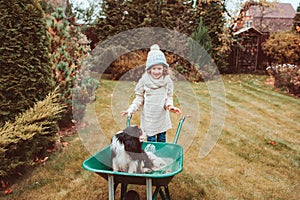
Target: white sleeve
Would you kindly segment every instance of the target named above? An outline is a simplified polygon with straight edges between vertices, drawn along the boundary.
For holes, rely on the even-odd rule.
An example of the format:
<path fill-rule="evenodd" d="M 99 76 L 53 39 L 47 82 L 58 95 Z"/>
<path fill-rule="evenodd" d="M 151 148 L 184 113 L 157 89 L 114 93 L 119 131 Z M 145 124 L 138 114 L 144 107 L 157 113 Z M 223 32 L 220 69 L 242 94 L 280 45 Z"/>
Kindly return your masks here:
<path fill-rule="evenodd" d="M 166 102 L 166 106 L 173 106 L 173 99 L 174 85 L 172 80 L 170 80 L 172 79 L 168 77 L 169 79 L 167 82 L 167 95 Z"/>
<path fill-rule="evenodd" d="M 127 111 L 131 114 L 135 113 L 144 102 L 144 84 L 142 79 L 140 79 L 135 88 L 135 94 L 136 96 L 132 103 L 129 107 Z"/>

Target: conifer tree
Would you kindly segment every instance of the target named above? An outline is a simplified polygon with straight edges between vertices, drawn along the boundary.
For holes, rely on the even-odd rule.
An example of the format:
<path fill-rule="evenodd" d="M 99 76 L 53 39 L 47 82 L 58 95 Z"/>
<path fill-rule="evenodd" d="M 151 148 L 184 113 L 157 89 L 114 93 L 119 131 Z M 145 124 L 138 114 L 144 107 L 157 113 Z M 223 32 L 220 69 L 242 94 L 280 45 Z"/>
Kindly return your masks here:
<path fill-rule="evenodd" d="M 193 43 L 190 44 L 190 49 L 191 47 L 192 52 L 190 53 L 194 54 L 193 53 L 196 55 L 191 55 L 192 56 L 192 60 L 197 62 L 197 64 L 201 64 L 201 60 L 205 60 L 201 57 L 204 56 L 206 56 L 210 54 L 211 54 L 212 48 L 212 44 L 211 39 L 208 33 L 208 31 L 204 24 L 203 23 L 202 17 L 200 17 L 198 26 L 196 30 L 192 33 L 191 38 L 200 45 L 203 49 L 199 49 L 198 47 L 192 46 L 191 45 L 193 45 Z M 207 52 L 199 53 L 200 50 L 203 51 L 205 50 Z"/>
<path fill-rule="evenodd" d="M 48 24 L 47 30 L 51 39 L 50 50 L 53 74 L 55 75 L 55 81 L 60 94 L 58 100 L 62 104 L 67 106 L 59 123 L 62 126 L 67 126 L 72 123 L 73 119 L 78 120 L 82 120 L 87 103 L 89 102 L 94 94 L 94 90 L 97 86 L 98 82 L 87 75 L 89 68 L 84 60 L 86 59 L 90 50 L 89 46 L 87 45 L 89 42 L 84 34 L 80 30 L 80 26 L 77 25 L 73 19 L 73 15 L 70 9 L 70 5 L 67 0 L 65 7 L 59 5 L 55 5 L 53 1 L 48 3 L 44 0 L 43 9 L 46 14 L 47 26 Z"/>
<path fill-rule="evenodd" d="M 191 38 L 198 42 L 206 51 L 210 54 L 212 50 L 212 44 L 211 39 L 208 33 L 208 29 L 206 27 L 203 23 L 202 17 L 200 17 L 198 26 L 196 30 L 192 33 Z"/>
<path fill-rule="evenodd" d="M 221 0 L 213 0 L 209 1 L 204 1 L 199 4 L 204 25 L 207 27 L 210 36 L 212 41 L 213 46 L 212 51 L 212 57 L 214 60 L 214 62 L 221 72 L 222 72 L 226 71 L 227 65 L 227 58 L 229 54 L 229 49 L 228 37 L 226 37 L 226 34 L 224 29 L 225 19 L 223 14 L 224 10 L 223 9 Z"/>
<path fill-rule="evenodd" d="M 14 119 L 15 116 L 32 106 L 36 102 L 45 98 L 48 93 L 53 90 L 54 85 L 50 61 L 48 52 L 49 40 L 46 33 L 46 26 L 43 11 L 37 0 L 0 0 L 0 39 L 1 43 L 0 54 L 0 124 L 1 127 L 5 121 Z"/>
<path fill-rule="evenodd" d="M 197 9 L 192 7 L 192 1 L 172 0 L 173 1 L 160 0 L 137 0 L 133 1 L 117 0 L 103 0 L 102 9 L 104 17 L 98 19 L 95 23 L 95 29 L 100 41 L 104 41 L 107 37 L 112 36 L 124 31 L 136 28 L 147 27 L 160 27 L 178 31 L 185 34 L 190 35 L 197 26 L 199 17 L 199 12 Z"/>

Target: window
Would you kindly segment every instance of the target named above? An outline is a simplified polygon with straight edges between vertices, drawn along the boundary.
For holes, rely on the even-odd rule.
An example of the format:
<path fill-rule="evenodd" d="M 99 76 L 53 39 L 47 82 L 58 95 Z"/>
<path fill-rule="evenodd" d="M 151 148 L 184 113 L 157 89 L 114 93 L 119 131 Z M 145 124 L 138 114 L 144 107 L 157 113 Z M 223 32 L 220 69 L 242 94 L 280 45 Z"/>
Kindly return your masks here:
<path fill-rule="evenodd" d="M 252 20 L 249 20 L 247 21 L 244 22 L 244 27 L 252 27 Z"/>

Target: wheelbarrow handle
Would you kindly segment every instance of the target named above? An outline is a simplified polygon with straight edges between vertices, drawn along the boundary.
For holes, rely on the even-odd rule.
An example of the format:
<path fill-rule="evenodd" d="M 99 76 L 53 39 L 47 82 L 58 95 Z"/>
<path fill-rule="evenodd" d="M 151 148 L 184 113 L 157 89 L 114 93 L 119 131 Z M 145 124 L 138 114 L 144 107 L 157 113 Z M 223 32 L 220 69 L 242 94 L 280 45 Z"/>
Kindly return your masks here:
<path fill-rule="evenodd" d="M 185 119 L 185 116 L 182 116 L 179 122 L 176 132 L 175 137 L 173 141 L 174 144 L 176 144 L 178 140 L 179 136 L 182 126 L 183 123 Z M 132 115 L 129 115 L 127 116 L 126 127 L 130 127 L 130 120 L 131 122 Z"/>
<path fill-rule="evenodd" d="M 182 126 L 183 123 L 185 119 L 185 116 L 182 116 L 179 122 L 176 132 L 173 142 L 175 145 L 177 143 L 179 136 Z"/>
<path fill-rule="evenodd" d="M 130 127 L 130 123 L 132 116 L 133 115 L 129 115 L 127 116 L 126 127 Z"/>

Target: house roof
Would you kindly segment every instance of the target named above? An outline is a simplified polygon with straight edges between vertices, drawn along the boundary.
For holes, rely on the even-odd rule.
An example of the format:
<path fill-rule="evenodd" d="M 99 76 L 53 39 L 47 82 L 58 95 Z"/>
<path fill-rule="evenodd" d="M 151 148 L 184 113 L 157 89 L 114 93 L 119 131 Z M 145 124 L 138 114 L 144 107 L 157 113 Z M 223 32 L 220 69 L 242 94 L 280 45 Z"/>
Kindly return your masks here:
<path fill-rule="evenodd" d="M 253 27 L 245 27 L 243 28 L 242 28 L 239 30 L 233 33 L 233 35 L 238 35 L 244 32 L 250 31 L 254 32 L 258 34 L 262 34 L 262 33 Z"/>
<path fill-rule="evenodd" d="M 264 7 L 264 10 L 262 10 L 262 7 L 257 5 L 254 5 L 250 6 L 249 10 L 249 14 L 253 16 L 254 17 L 262 17 L 263 15 L 263 18 L 291 18 L 293 19 L 296 14 L 295 10 L 294 9 L 290 3 L 275 3 L 274 6 L 270 7 Z"/>

